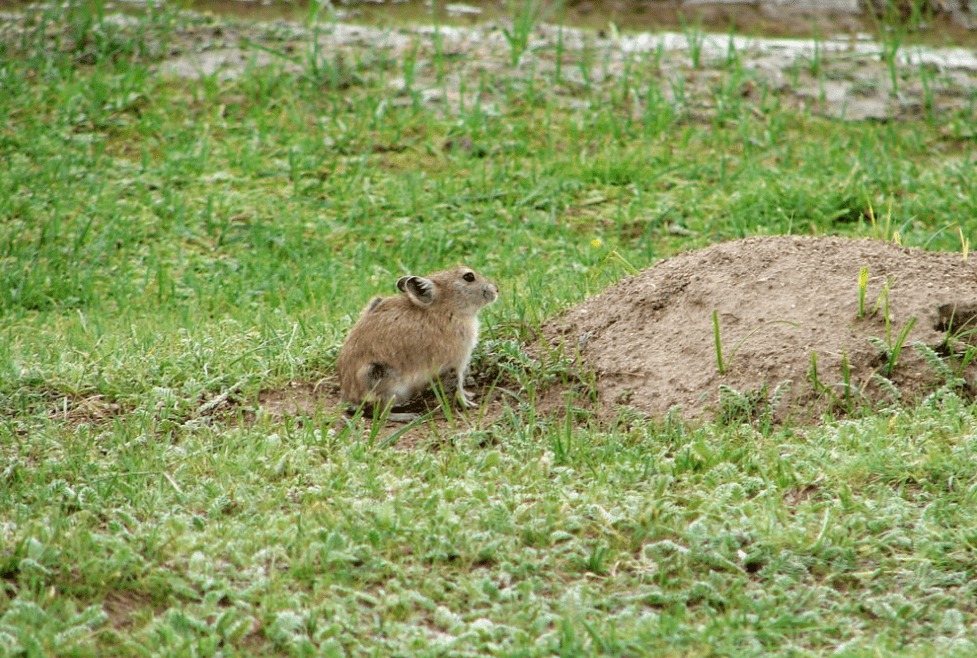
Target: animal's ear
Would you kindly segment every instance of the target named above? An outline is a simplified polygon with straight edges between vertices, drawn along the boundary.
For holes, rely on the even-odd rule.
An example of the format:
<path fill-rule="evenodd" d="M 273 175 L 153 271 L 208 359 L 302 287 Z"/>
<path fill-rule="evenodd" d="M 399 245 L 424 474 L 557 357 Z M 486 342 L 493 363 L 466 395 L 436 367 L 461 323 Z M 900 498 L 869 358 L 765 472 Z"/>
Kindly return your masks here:
<path fill-rule="evenodd" d="M 435 291 L 433 282 L 428 279 L 417 276 L 403 276 L 397 282 L 398 289 L 408 296 L 411 302 L 421 307 L 426 307 L 431 305 L 435 300 Z"/>

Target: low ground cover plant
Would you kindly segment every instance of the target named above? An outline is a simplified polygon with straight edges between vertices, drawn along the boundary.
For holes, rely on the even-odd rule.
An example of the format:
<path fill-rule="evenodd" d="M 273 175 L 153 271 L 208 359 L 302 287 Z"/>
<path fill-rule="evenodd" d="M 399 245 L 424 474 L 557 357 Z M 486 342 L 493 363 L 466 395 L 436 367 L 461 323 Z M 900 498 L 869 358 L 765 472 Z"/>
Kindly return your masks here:
<path fill-rule="evenodd" d="M 22 656 L 412 655 L 799 655 L 968 656 L 975 650 L 975 410 L 962 386 L 898 407 L 803 426 L 647 418 L 625 407 L 597 412 L 570 355 L 532 356 L 524 350 L 543 321 L 630 272 L 683 250 L 743 236 L 789 233 L 879 237 L 933 250 L 962 251 L 977 229 L 973 76 L 910 65 L 898 79 L 900 93 L 926 88 L 926 112 L 898 109 L 888 121 L 852 121 L 819 112 L 821 99 L 794 95 L 748 66 L 748 51 L 711 60 L 705 36 L 681 36 L 703 46 L 693 63 L 682 52 L 627 53 L 595 35 L 537 41 L 528 28 L 469 44 L 448 26 L 397 31 L 354 33 L 323 13 L 307 24 L 242 24 L 163 7 L 116 15 L 100 4 L 70 2 L 3 17 L 0 48 L 0 652 Z M 476 431 L 441 423 L 406 449 L 330 406 L 273 415 L 261 406 L 262 395 L 330 385 L 340 340 L 370 296 L 390 293 L 397 276 L 463 263 L 491 275 L 503 293 L 483 315 L 483 342 L 474 360 L 516 387 L 504 414 Z M 818 49 L 818 65 L 793 71 L 796 81 L 831 82 L 833 54 Z M 544 410 L 535 394 L 555 382 L 579 393 Z M 878 62 L 882 85 L 899 58 Z M 884 236 L 871 208 L 888 212 Z"/>

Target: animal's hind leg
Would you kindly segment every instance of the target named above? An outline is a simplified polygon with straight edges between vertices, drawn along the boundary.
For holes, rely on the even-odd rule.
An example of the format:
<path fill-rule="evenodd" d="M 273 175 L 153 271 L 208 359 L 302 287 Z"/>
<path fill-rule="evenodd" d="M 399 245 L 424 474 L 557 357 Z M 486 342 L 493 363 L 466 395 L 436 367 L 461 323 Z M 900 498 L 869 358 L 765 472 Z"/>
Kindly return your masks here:
<path fill-rule="evenodd" d="M 367 390 L 371 392 L 375 391 L 385 379 L 389 378 L 396 373 L 384 363 L 380 362 L 372 362 L 366 366 L 362 376 Z"/>
<path fill-rule="evenodd" d="M 367 388 L 377 400 L 373 405 L 368 405 L 371 417 L 375 417 L 386 412 L 386 420 L 393 422 L 409 422 L 418 418 L 420 414 L 403 412 L 391 412 L 390 410 L 399 403 L 407 400 L 399 400 L 398 391 L 392 391 L 383 383 L 396 379 L 397 372 L 384 363 L 378 362 L 368 364 L 364 377 Z"/>

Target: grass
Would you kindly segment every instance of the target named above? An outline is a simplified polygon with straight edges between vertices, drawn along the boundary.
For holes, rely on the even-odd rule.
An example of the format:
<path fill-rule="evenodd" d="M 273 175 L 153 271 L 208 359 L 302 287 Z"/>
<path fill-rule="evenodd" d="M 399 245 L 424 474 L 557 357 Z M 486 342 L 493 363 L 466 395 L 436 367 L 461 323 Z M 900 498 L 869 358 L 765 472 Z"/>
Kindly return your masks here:
<path fill-rule="evenodd" d="M 555 416 L 536 406 L 538 387 L 561 381 L 587 397 L 590 384 L 562 354 L 534 361 L 521 347 L 544 320 L 632 271 L 682 250 L 749 235 L 781 233 L 875 235 L 873 204 L 886 203 L 886 221 L 907 245 L 958 252 L 975 234 L 972 109 L 939 109 L 941 119 L 854 123 L 825 120 L 779 100 L 754 73 L 729 57 L 710 79 L 674 78 L 668 54 L 652 53 L 653 67 L 632 59 L 623 81 L 612 56 L 588 41 L 581 52 L 561 33 L 559 70 L 526 49 L 515 72 L 514 47 L 491 56 L 457 54 L 447 31 L 398 51 L 377 45 L 332 52 L 308 40 L 329 34 L 330 27 L 243 26 L 161 8 L 120 22 L 96 3 L 73 3 L 4 22 L 0 61 L 0 610 L 0 654 L 28 656 L 545 655 L 972 656 L 975 623 L 974 407 L 950 389 L 913 406 L 806 427 L 650 419 L 623 408 L 597 417 L 573 399 Z M 258 393 L 331 378 L 339 343 L 364 303 L 406 271 L 429 271 L 461 260 L 498 281 L 503 296 L 483 314 L 483 340 L 475 361 L 523 384 L 505 415 L 482 430 L 440 429 L 407 450 L 388 446 L 391 431 L 358 419 L 340 423 L 335 408 L 278 417 L 258 410 Z M 204 31 L 244 46 L 244 74 L 180 79 L 155 70 Z"/>
<path fill-rule="evenodd" d="M 712 316 L 714 346 L 716 357 L 717 372 L 721 375 L 727 374 L 731 366 L 734 356 L 741 346 L 755 334 L 774 324 L 784 324 L 796 328 L 798 327 L 797 323 L 784 320 L 776 320 L 762 323 L 752 329 L 729 349 L 724 348 L 722 341 L 719 314 L 717 309 L 713 309 Z"/>
<path fill-rule="evenodd" d="M 550 6 L 546 6 L 537 0 L 528 0 L 516 6 L 516 10 L 511 22 L 511 29 L 503 27 L 502 32 L 510 48 L 510 64 L 514 67 L 518 65 L 522 56 L 529 48 L 533 31 L 547 15 L 554 11 L 560 12 L 560 2 Z"/>

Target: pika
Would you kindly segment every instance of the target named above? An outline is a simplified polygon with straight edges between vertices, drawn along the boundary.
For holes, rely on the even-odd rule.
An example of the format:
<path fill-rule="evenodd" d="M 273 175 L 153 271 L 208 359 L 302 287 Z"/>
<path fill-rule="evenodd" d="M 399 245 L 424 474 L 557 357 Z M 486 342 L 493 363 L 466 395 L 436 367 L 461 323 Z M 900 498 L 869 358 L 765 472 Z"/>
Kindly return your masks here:
<path fill-rule="evenodd" d="M 454 269 L 437 272 L 423 277 L 411 275 L 401 277 L 395 284 L 402 294 L 391 297 L 377 297 L 370 302 L 350 331 L 339 353 L 337 362 L 342 401 L 356 405 L 365 404 L 374 415 L 390 407 L 403 405 L 441 376 L 454 369 L 457 377 L 456 398 L 464 406 L 470 408 L 477 406 L 462 385 L 479 333 L 478 311 L 498 298 L 498 287 L 467 267 L 461 266 Z M 398 422 L 407 422 L 419 416 L 412 413 L 390 413 L 387 419 Z"/>

